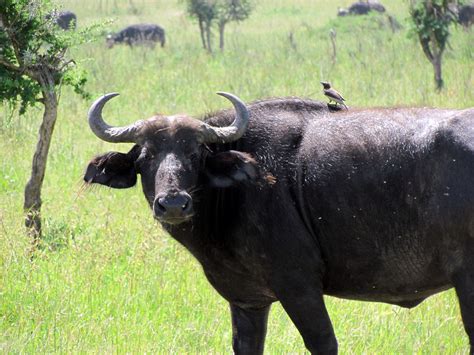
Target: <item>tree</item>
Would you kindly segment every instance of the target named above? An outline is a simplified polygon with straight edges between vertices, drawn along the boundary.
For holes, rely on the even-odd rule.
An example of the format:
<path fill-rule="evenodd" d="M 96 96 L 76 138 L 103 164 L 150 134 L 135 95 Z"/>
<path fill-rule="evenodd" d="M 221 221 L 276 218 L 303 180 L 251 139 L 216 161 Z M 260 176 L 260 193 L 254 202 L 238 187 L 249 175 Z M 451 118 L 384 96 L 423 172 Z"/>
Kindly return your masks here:
<path fill-rule="evenodd" d="M 211 37 L 212 35 L 212 24 L 217 23 L 219 34 L 219 46 L 222 51 L 224 48 L 224 32 L 227 23 L 233 21 L 244 21 L 250 14 L 253 7 L 250 0 L 186 0 L 187 4 L 187 11 L 190 16 L 198 20 L 203 47 L 210 53 L 212 53 Z"/>
<path fill-rule="evenodd" d="M 459 5 L 459 0 L 410 0 L 410 13 L 413 25 L 413 31 L 418 37 L 422 48 L 425 55 L 433 66 L 435 83 L 438 91 L 442 89 L 444 84 L 442 76 L 442 56 L 446 47 L 450 33 L 449 29 L 451 24 L 456 22 L 456 10 Z"/>
<path fill-rule="evenodd" d="M 224 34 L 226 23 L 234 21 L 239 22 L 244 20 L 248 18 L 253 8 L 252 3 L 248 0 L 221 0 L 217 2 L 217 13 L 219 36 L 219 47 L 222 52 L 224 48 Z"/>
<path fill-rule="evenodd" d="M 31 105 L 42 104 L 44 108 L 42 121 L 39 130 L 39 135 L 32 161 L 32 169 L 30 178 L 25 187 L 24 194 L 24 209 L 26 213 L 25 224 L 35 247 L 41 236 L 41 190 L 45 173 L 48 153 L 57 116 L 58 100 L 59 91 L 62 85 L 69 85 L 81 96 L 88 97 L 83 88 L 86 81 L 85 75 L 67 55 L 67 48 L 87 41 L 93 31 L 101 26 L 92 26 L 80 32 L 71 32 L 62 31 L 56 24 L 55 12 L 49 0 L 0 0 L 0 98 L 14 108 L 19 105 L 19 113 L 23 114 Z"/>
<path fill-rule="evenodd" d="M 203 48 L 212 54 L 211 37 L 211 29 L 212 23 L 216 15 L 215 0 L 187 0 L 187 11 L 190 16 L 197 19 L 198 21 Z"/>

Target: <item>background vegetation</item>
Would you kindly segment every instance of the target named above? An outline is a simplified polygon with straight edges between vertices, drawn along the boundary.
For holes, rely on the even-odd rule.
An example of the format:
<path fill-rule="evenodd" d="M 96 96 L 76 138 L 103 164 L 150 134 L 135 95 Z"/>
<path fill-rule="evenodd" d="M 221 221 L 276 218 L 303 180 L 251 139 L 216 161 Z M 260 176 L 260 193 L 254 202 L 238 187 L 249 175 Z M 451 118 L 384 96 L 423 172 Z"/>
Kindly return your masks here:
<path fill-rule="evenodd" d="M 122 191 L 99 188 L 81 192 L 82 172 L 92 155 L 109 150 L 129 150 L 129 144 L 112 145 L 99 140 L 87 129 L 86 114 L 89 104 L 64 87 L 43 190 L 44 240 L 37 258 L 31 263 L 27 253 L 29 242 L 23 230 L 22 190 L 30 170 L 30 163 L 41 115 L 41 107 L 20 117 L 6 106 L 0 108 L 0 353 L 81 352 L 231 352 L 231 330 L 227 304 L 207 283 L 196 261 L 154 222 L 139 187 Z M 247 101 L 270 96 L 304 96 L 323 100 L 319 80 L 329 80 L 346 98 L 349 106 L 428 106 L 462 108 L 474 106 L 474 33 L 455 28 L 443 60 L 445 88 L 439 95 L 433 90 L 432 70 L 416 40 L 407 38 L 408 4 L 400 0 L 385 0 L 384 5 L 405 27 L 394 34 L 385 22 L 373 16 L 366 18 L 336 18 L 337 6 L 348 6 L 351 0 L 260 0 L 248 20 L 240 24 L 230 24 L 226 32 L 226 51 L 210 56 L 203 50 L 197 24 L 187 17 L 181 0 L 66 0 L 62 6 L 77 13 L 79 28 L 103 19 L 114 18 L 113 30 L 132 23 L 155 22 L 167 30 L 167 46 L 163 49 L 117 47 L 107 50 L 104 43 L 89 44 L 74 50 L 73 55 L 91 74 L 87 89 L 95 96 L 116 90 L 123 94 L 108 105 L 105 115 L 112 124 L 123 124 L 151 116 L 154 112 L 200 114 L 228 106 L 227 102 L 214 94 L 217 90 L 232 91 Z M 468 353 L 468 341 L 463 329 L 454 291 L 449 291 L 430 298 L 415 309 L 409 310 L 382 304 L 349 301 L 326 297 L 342 353 Z M 270 318 L 266 349 L 268 353 L 303 353 L 304 345 L 297 331 L 279 305 L 275 303 Z M 337 61 L 332 65 L 329 31 L 332 27 L 337 33 Z"/>

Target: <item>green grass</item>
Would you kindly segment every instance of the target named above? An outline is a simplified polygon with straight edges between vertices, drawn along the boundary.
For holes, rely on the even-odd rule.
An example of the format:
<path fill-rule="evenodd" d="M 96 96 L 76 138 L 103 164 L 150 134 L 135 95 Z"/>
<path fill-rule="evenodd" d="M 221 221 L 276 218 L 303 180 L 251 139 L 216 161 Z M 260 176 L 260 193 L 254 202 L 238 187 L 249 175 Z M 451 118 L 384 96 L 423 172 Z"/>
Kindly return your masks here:
<path fill-rule="evenodd" d="M 139 187 L 122 191 L 98 188 L 80 194 L 82 172 L 89 159 L 95 154 L 112 149 L 126 151 L 130 145 L 114 145 L 99 141 L 88 129 L 85 116 L 90 102 L 84 102 L 67 89 L 62 92 L 60 110 L 43 190 L 44 239 L 34 263 L 28 259 L 29 242 L 24 235 L 22 207 L 23 188 L 28 177 L 41 114 L 40 108 L 31 110 L 24 117 L 11 116 L 5 106 L 0 113 L 0 353 L 169 353 L 229 353 L 231 341 L 230 317 L 227 304 L 208 284 L 197 262 L 153 221 Z M 201 49 L 197 25 L 186 17 L 179 1 L 144 1 L 106 0 L 64 1 L 64 7 L 77 13 L 80 26 L 108 18 L 115 18 L 112 30 L 133 22 L 157 22 L 167 29 L 167 47 L 155 49 L 116 47 L 108 51 L 102 41 L 73 50 L 74 58 L 91 72 L 88 88 L 95 96 L 116 90 L 122 94 L 108 105 L 105 114 L 113 124 L 123 124 L 151 116 L 154 112 L 200 114 L 228 106 L 227 102 L 213 93 L 219 90 L 232 91 L 247 101 L 265 97 L 293 95 L 323 99 L 319 80 L 329 80 L 346 96 L 349 106 L 428 106 L 462 108 L 474 106 L 474 33 L 454 28 L 449 51 L 445 53 L 443 65 L 446 89 L 439 94 L 434 91 L 433 72 L 417 43 L 407 37 L 406 1 L 384 1 L 387 8 L 405 27 L 394 35 L 387 29 L 375 29 L 374 19 L 336 19 L 337 6 L 333 1 L 291 0 L 261 0 L 249 20 L 229 27 L 226 33 L 226 52 L 209 56 Z M 383 304 L 348 301 L 327 297 L 327 304 L 343 354 L 397 353 L 446 354 L 468 353 L 468 341 L 463 329 L 454 292 L 450 291 L 430 298 L 415 309 L 409 310 Z M 270 318 L 266 349 L 268 353 L 304 353 L 304 345 L 297 331 L 279 305 L 275 303 Z M 333 66 L 328 32 L 333 27 L 337 33 L 337 62 Z M 289 44 L 290 31 L 294 37 L 296 50 Z M 339 1 L 338 6 L 348 5 L 351 1 Z"/>

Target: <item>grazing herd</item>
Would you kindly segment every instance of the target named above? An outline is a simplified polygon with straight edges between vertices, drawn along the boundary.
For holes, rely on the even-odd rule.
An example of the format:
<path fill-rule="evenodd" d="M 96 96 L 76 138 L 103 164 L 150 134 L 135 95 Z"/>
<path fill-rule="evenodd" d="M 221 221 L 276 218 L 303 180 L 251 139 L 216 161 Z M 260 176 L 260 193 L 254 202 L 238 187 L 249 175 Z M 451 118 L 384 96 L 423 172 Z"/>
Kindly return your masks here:
<path fill-rule="evenodd" d="M 141 45 L 145 45 L 153 48 L 158 42 L 162 48 L 165 44 L 165 31 L 161 26 L 154 24 L 136 24 L 134 25 L 130 25 L 116 33 L 107 35 L 106 40 L 107 47 L 111 48 L 116 44 L 126 44 L 130 46 Z M 57 26 L 65 30 L 75 30 L 77 25 L 77 17 L 72 11 L 58 11 L 46 15 L 46 19 L 53 19 Z"/>
<path fill-rule="evenodd" d="M 377 0 L 367 0 L 365 1 L 359 1 L 352 4 L 347 8 L 338 8 L 338 12 L 337 15 L 341 17 L 351 15 L 365 15 L 370 13 L 374 11 L 379 13 L 383 13 L 386 11 L 384 6 Z M 464 4 L 466 5 L 456 6 L 453 9 L 453 13 L 457 18 L 457 22 L 465 28 L 468 28 L 474 24 L 474 4 Z M 389 20 L 394 22 L 394 18 L 390 16 Z"/>
<path fill-rule="evenodd" d="M 111 48 L 116 44 L 126 44 L 130 46 L 134 46 L 140 44 L 152 47 L 159 43 L 162 48 L 165 44 L 165 31 L 161 26 L 154 24 L 134 24 L 126 27 L 116 33 L 107 35 L 106 40 L 107 47 Z M 384 6 L 377 0 L 369 0 L 365 1 L 359 1 L 354 3 L 347 8 L 339 8 L 337 16 L 360 15 L 365 15 L 373 11 L 383 13 L 386 11 Z M 49 14 L 45 17 L 49 18 L 53 17 L 59 27 L 65 30 L 72 30 L 76 28 L 77 22 L 77 17 L 72 11 L 62 11 L 53 14 Z M 470 27 L 474 22 L 474 4 L 459 6 L 456 10 L 459 23 L 466 28 Z M 393 17 L 389 16 L 390 21 L 394 21 Z"/>

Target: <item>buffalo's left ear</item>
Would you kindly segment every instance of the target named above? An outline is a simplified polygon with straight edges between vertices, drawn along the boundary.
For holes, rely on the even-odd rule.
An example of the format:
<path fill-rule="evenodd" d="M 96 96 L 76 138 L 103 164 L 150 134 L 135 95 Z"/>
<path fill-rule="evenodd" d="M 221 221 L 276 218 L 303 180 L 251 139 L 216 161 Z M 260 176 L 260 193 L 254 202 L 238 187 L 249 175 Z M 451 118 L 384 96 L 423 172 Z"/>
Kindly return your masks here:
<path fill-rule="evenodd" d="M 114 188 L 128 188 L 134 186 L 137 180 L 137 173 L 134 164 L 134 160 L 131 154 L 125 154 L 117 152 L 109 152 L 102 155 L 98 156 L 91 160 L 86 170 L 84 177 L 84 181 L 89 184 L 96 183 Z"/>
<path fill-rule="evenodd" d="M 209 183 L 214 187 L 223 188 L 229 187 L 238 183 L 255 181 L 257 179 L 258 175 L 257 163 L 249 154 L 237 151 L 230 150 L 212 155 L 207 157 L 206 162 L 206 172 L 209 179 Z"/>

